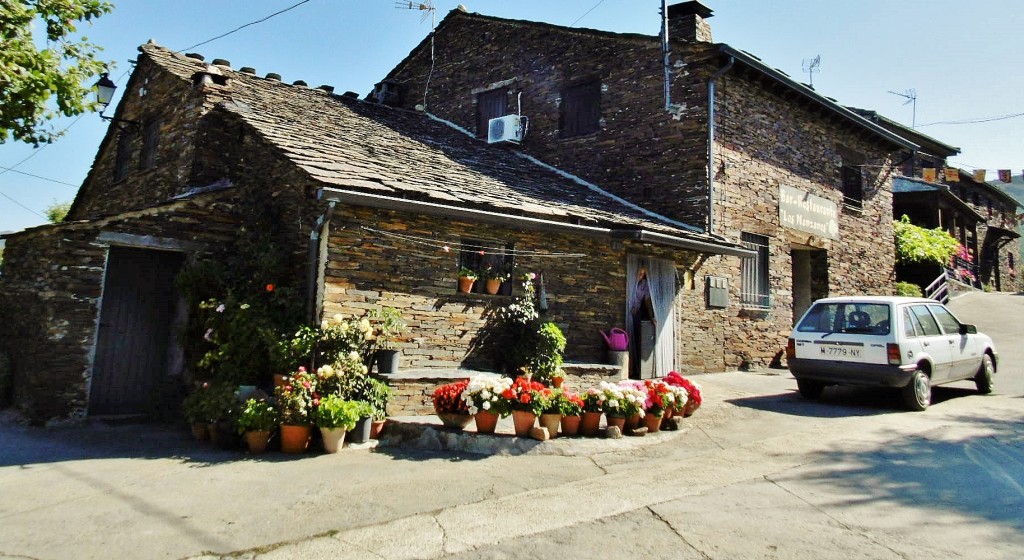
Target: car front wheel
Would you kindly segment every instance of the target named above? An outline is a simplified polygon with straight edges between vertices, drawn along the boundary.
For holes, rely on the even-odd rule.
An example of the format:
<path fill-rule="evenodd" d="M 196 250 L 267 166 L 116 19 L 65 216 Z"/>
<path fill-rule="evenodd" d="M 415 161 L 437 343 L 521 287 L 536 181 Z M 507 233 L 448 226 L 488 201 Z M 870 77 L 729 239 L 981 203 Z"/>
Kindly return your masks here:
<path fill-rule="evenodd" d="M 992 392 L 993 388 L 993 379 L 995 371 L 991 355 L 987 354 L 983 354 L 982 362 L 974 379 L 978 392 L 982 394 L 988 394 Z"/>
<path fill-rule="evenodd" d="M 913 411 L 922 411 L 926 410 L 930 403 L 931 395 L 931 390 L 930 379 L 925 371 L 918 369 L 913 374 L 911 380 L 902 390 L 902 394 L 907 408 Z"/>
<path fill-rule="evenodd" d="M 805 380 L 797 380 L 799 393 L 805 398 L 814 400 L 820 398 L 824 388 L 824 384 L 817 382 Z"/>

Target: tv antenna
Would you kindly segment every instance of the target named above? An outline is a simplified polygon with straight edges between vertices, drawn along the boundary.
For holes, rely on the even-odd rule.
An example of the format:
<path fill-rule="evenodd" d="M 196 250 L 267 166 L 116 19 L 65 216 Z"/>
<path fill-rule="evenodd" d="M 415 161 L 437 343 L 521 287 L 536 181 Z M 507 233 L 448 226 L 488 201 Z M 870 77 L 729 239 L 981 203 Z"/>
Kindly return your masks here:
<path fill-rule="evenodd" d="M 424 12 L 421 18 L 421 23 L 425 21 L 429 16 L 432 20 L 432 29 L 434 24 L 434 16 L 436 12 L 436 8 L 433 4 L 433 0 L 427 0 L 424 2 L 414 2 L 410 0 L 403 1 L 399 0 L 396 0 L 395 7 L 399 9 L 419 10 Z"/>
<path fill-rule="evenodd" d="M 803 71 L 809 74 L 809 84 L 812 90 L 813 88 L 813 74 L 820 72 L 821 59 L 820 54 L 813 59 L 803 59 Z"/>
<path fill-rule="evenodd" d="M 913 87 L 902 92 L 898 92 L 889 90 L 888 93 L 903 97 L 907 100 L 902 105 L 913 104 L 912 111 L 912 128 L 916 128 L 916 105 L 917 93 Z"/>

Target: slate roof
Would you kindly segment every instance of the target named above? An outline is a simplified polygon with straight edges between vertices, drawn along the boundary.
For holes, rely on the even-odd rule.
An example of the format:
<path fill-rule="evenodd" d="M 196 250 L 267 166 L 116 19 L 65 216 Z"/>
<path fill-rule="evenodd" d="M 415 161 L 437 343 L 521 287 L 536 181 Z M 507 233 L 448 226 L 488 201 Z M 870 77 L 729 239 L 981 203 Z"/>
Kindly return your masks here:
<path fill-rule="evenodd" d="M 492 145 L 421 113 L 384 106 L 307 87 L 292 85 L 219 66 L 213 68 L 228 79 L 229 98 L 216 106 L 238 116 L 299 167 L 324 186 L 401 199 L 590 226 L 623 230 L 642 230 L 698 245 L 709 244 L 710 253 L 745 254 L 742 246 L 708 235 L 600 192 L 598 188 L 524 158 L 516 150 L 504 145 Z M 151 43 L 139 48 L 157 64 L 191 83 L 196 73 L 209 71 L 210 65 Z"/>

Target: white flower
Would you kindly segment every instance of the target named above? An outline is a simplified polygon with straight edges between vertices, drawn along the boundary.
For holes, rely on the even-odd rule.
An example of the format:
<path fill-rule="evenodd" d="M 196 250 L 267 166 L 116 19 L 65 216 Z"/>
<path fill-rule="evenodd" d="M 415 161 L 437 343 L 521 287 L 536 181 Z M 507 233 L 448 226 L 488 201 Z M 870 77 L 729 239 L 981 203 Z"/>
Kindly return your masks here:
<path fill-rule="evenodd" d="M 333 315 L 332 319 L 335 323 L 342 324 L 344 323 L 344 317 L 340 314 L 337 314 Z"/>
<path fill-rule="evenodd" d="M 355 351 L 351 351 L 348 355 L 349 360 L 354 361 L 359 361 L 360 357 L 360 355 Z"/>
<path fill-rule="evenodd" d="M 485 401 L 484 403 L 483 401 L 482 408 L 485 410 L 489 410 L 491 407 L 491 405 L 489 401 Z"/>
<path fill-rule="evenodd" d="M 364 318 L 360 321 L 359 325 L 360 329 L 365 333 L 371 331 L 372 329 L 371 325 L 368 319 Z"/>
<path fill-rule="evenodd" d="M 222 313 L 224 312 L 226 308 L 225 304 L 222 303 L 214 310 L 218 313 Z"/>
<path fill-rule="evenodd" d="M 205 333 L 203 337 L 206 341 L 212 341 L 213 328 L 209 328 Z"/>
<path fill-rule="evenodd" d="M 330 326 L 329 320 L 325 319 L 321 322 L 320 329 L 321 327 L 321 330 L 327 330 Z"/>
<path fill-rule="evenodd" d="M 328 365 L 324 365 L 317 369 L 318 375 L 325 376 L 330 376 L 334 374 L 334 370 L 332 366 Z"/>
<path fill-rule="evenodd" d="M 348 323 L 344 322 L 343 322 L 339 324 L 339 331 L 343 334 L 347 332 L 349 328 L 349 327 Z"/>
<path fill-rule="evenodd" d="M 619 406 L 619 404 L 617 400 L 609 400 L 608 403 L 609 407 L 617 409 Z"/>
<path fill-rule="evenodd" d="M 468 407 L 468 411 L 469 415 L 475 415 L 478 411 L 477 407 L 471 405 L 471 406 Z"/>
<path fill-rule="evenodd" d="M 490 399 L 491 397 L 491 392 L 486 389 L 484 389 L 481 393 L 481 398 L 486 399 Z"/>
<path fill-rule="evenodd" d="M 368 367 L 365 365 L 361 365 L 361 370 L 362 374 L 367 374 L 368 372 Z"/>
<path fill-rule="evenodd" d="M 635 403 L 637 399 L 635 395 L 633 394 L 628 394 L 625 399 L 631 403 Z"/>

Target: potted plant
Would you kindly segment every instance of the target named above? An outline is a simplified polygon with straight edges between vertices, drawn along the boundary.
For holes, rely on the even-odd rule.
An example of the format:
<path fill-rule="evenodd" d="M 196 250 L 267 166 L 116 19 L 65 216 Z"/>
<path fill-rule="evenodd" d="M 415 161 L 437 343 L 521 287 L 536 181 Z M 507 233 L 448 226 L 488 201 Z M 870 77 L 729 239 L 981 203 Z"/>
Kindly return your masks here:
<path fill-rule="evenodd" d="M 580 435 L 588 437 L 596 437 L 600 427 L 600 421 L 604 411 L 604 405 L 605 397 L 604 392 L 597 387 L 591 387 L 581 396 L 583 412 L 580 427 Z"/>
<path fill-rule="evenodd" d="M 550 374 L 550 382 L 552 387 L 557 388 L 561 388 L 565 378 L 565 373 L 559 365 Z"/>
<path fill-rule="evenodd" d="M 472 269 L 465 267 L 461 267 L 458 272 L 458 290 L 462 293 L 469 293 L 472 289 L 474 283 L 478 277 L 477 273 Z"/>
<path fill-rule="evenodd" d="M 363 401 L 368 403 L 372 409 L 371 419 L 370 438 L 376 438 L 380 432 L 387 418 L 387 405 L 394 392 L 386 383 L 377 379 L 368 378 L 366 387 L 361 396 Z"/>
<path fill-rule="evenodd" d="M 407 324 L 403 319 L 399 310 L 393 307 L 381 307 L 370 312 L 371 321 L 375 324 L 374 334 L 376 342 L 376 349 L 375 358 L 378 374 L 389 374 L 398 371 L 400 356 L 400 352 L 395 346 L 398 337 L 405 331 Z"/>
<path fill-rule="evenodd" d="M 432 397 L 435 412 L 445 427 L 463 430 L 473 418 L 466 403 L 462 398 L 462 394 L 468 385 L 470 380 L 466 379 L 457 382 L 440 385 L 434 391 Z"/>
<path fill-rule="evenodd" d="M 534 425 L 542 407 L 541 392 L 545 389 L 544 385 L 525 377 L 518 377 L 507 389 L 503 390 L 500 395 L 506 406 L 512 413 L 515 430 L 515 434 L 519 437 L 526 437 Z"/>
<path fill-rule="evenodd" d="M 311 426 L 313 422 L 313 411 L 319 400 L 316 384 L 317 378 L 306 371 L 305 367 L 300 367 L 298 371 L 289 378 L 285 385 L 274 388 L 276 406 L 281 424 L 280 434 L 282 451 L 288 453 L 302 453 L 307 449 L 310 437 Z"/>
<path fill-rule="evenodd" d="M 545 387 L 536 392 L 535 398 L 537 402 L 536 410 L 539 409 L 539 422 L 540 426 L 547 428 L 550 438 L 555 438 L 558 433 L 562 415 L 560 410 L 559 399 L 561 391 L 557 389 L 553 390 Z"/>
<path fill-rule="evenodd" d="M 563 390 L 558 394 L 557 401 L 557 405 L 561 418 L 561 431 L 564 436 L 575 436 L 579 434 L 580 427 L 584 408 L 584 402 L 580 395 L 571 391 Z M 597 417 L 599 422 L 601 412 L 597 412 Z"/>
<path fill-rule="evenodd" d="M 354 408 L 357 418 L 354 428 L 350 430 L 350 441 L 353 443 L 364 443 L 370 440 L 372 428 L 372 420 L 374 413 L 374 408 L 370 403 L 363 401 L 354 401 Z"/>
<path fill-rule="evenodd" d="M 209 383 L 203 383 L 191 393 L 182 401 L 182 408 L 183 414 L 186 420 L 191 426 L 192 434 L 197 440 L 204 441 L 209 439 L 209 432 L 208 428 L 209 418 L 208 410 L 209 405 L 207 395 Z"/>
<path fill-rule="evenodd" d="M 466 404 L 469 414 L 474 416 L 478 433 L 494 433 L 498 418 L 509 414 L 506 400 L 501 397 L 502 393 L 511 387 L 512 381 L 509 377 L 494 374 L 482 373 L 470 378 L 466 387 L 462 394 L 462 398 Z"/>
<path fill-rule="evenodd" d="M 680 413 L 685 417 L 689 417 L 699 408 L 702 403 L 702 395 L 700 386 L 683 377 L 678 372 L 672 371 L 664 378 L 665 382 L 676 387 L 683 388 L 687 393 L 687 398 L 682 407 L 677 404 L 676 411 Z"/>
<path fill-rule="evenodd" d="M 340 448 L 347 433 L 355 428 L 361 410 L 357 402 L 345 400 L 337 395 L 330 395 L 320 400 L 315 413 L 315 421 L 321 432 L 324 448 L 327 453 L 337 453 Z"/>
<path fill-rule="evenodd" d="M 227 449 L 234 447 L 239 443 L 236 432 L 236 421 L 240 406 L 233 387 L 223 383 L 214 383 L 206 385 L 204 389 L 205 408 L 211 442 Z"/>
<path fill-rule="evenodd" d="M 278 423 L 277 411 L 271 404 L 265 401 L 250 398 L 243 405 L 238 415 L 237 422 L 237 429 L 239 434 L 244 436 L 250 452 L 256 454 L 265 452 L 271 433 Z"/>
<path fill-rule="evenodd" d="M 498 293 L 503 282 L 508 281 L 509 275 L 502 267 L 491 264 L 487 264 L 482 273 L 485 283 L 485 289 L 487 293 L 493 295 Z"/>
<path fill-rule="evenodd" d="M 672 410 L 675 405 L 676 393 L 671 386 L 664 382 L 659 380 L 645 380 L 644 384 L 647 390 L 647 397 L 643 405 L 644 409 L 644 421 L 649 433 L 652 433 L 660 431 L 661 424 L 667 410 Z"/>
<path fill-rule="evenodd" d="M 638 428 L 644 416 L 644 404 L 647 398 L 647 389 L 643 381 L 639 380 L 624 380 L 619 383 L 622 398 L 619 409 L 626 420 L 624 426 L 624 431 L 631 432 Z"/>

